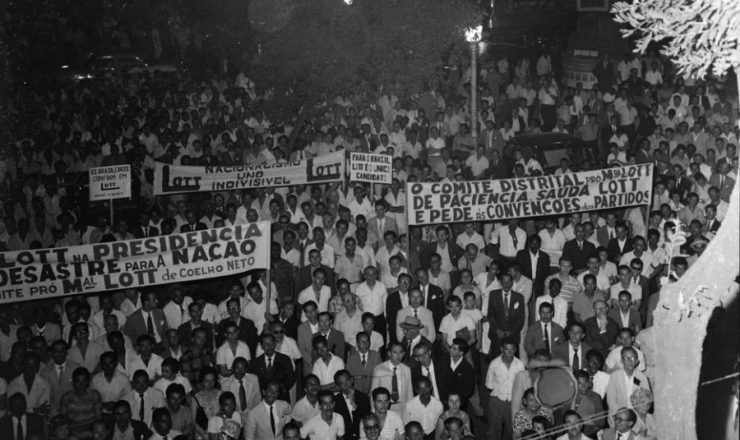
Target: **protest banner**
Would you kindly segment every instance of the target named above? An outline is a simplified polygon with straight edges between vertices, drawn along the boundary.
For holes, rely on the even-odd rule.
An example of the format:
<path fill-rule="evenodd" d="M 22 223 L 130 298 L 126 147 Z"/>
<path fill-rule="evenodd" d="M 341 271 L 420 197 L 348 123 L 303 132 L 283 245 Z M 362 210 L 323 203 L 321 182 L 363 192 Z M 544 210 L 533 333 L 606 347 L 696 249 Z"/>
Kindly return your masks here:
<path fill-rule="evenodd" d="M 206 191 L 218 191 L 235 190 L 247 188 L 260 188 L 325 183 L 340 181 L 344 178 L 345 166 L 345 153 L 341 151 L 334 153 L 300 161 L 289 162 L 272 165 L 255 166 L 245 165 L 223 166 L 186 166 L 170 165 L 157 162 L 155 166 L 154 195 Z"/>
<path fill-rule="evenodd" d="M 89 197 L 90 201 L 110 200 L 131 197 L 131 165 L 120 165 L 118 166 L 98 167 L 89 169 Z"/>
<path fill-rule="evenodd" d="M 377 154 L 352 152 L 350 158 L 350 181 L 354 181 L 375 183 L 390 184 L 392 180 L 392 157 L 384 154 Z"/>
<path fill-rule="evenodd" d="M 407 206 L 409 210 L 408 225 L 459 222 L 501 220 L 518 218 L 557 215 L 635 205 L 646 205 L 651 201 L 653 164 L 646 164 L 577 173 L 500 180 L 439 183 L 407 183 Z"/>
<path fill-rule="evenodd" d="M 38 299 L 42 299 L 86 293 L 96 293 L 240 274 L 253 269 L 267 269 L 269 265 L 270 235 L 270 222 L 260 222 L 228 227 L 163 236 L 63 248 L 43 249 L 0 253 L 0 304 Z"/>

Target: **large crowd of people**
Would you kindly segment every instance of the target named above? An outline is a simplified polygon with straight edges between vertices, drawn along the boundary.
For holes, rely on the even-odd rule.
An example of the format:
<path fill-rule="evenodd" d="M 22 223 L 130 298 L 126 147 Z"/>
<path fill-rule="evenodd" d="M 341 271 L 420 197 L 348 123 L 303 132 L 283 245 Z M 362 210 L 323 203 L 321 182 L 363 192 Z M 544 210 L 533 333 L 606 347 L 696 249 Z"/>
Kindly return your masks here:
<path fill-rule="evenodd" d="M 482 438 L 486 423 L 490 439 L 657 439 L 653 410 L 654 348 L 640 334 L 652 325 L 662 276 L 675 281 L 701 256 L 723 221 L 738 170 L 738 95 L 721 80 L 684 80 L 659 58 L 626 56 L 615 66 L 606 56 L 593 70 L 598 82 L 592 89 L 565 86 L 554 79 L 548 57 L 518 61 L 514 69 L 506 58 L 485 65 L 479 74 L 479 127 L 470 130 L 470 68 L 453 69 L 447 81 L 415 95 L 388 86 L 381 92 L 328 94 L 307 119 L 272 120 L 262 106 L 271 94 L 259 92 L 245 72 L 198 81 L 186 74 L 125 74 L 25 92 L 6 108 L 15 125 L 13 143 L 4 147 L 0 178 L 4 185 L 0 248 L 11 251 L 104 243 L 263 221 L 272 223 L 271 271 L 252 271 L 240 276 L 12 304 L 0 307 L 0 431 L 14 440 L 72 440 L 369 439 L 373 440 Z M 564 132 L 579 136 L 591 146 L 595 159 L 574 170 L 565 159 L 557 173 L 648 163 L 656 165 L 651 206 L 624 207 L 545 218 L 408 226 L 405 183 L 541 176 L 544 168 L 530 149 L 512 151 L 506 142 L 522 133 Z M 270 165 L 325 155 L 340 150 L 392 155 L 393 184 L 344 183 L 153 196 L 154 162 L 184 165 Z M 87 200 L 84 188 L 91 167 L 131 164 L 135 210 L 116 211 L 115 221 Z M 570 371 L 577 384 L 576 397 L 558 406 L 543 405 L 540 393 L 567 394 L 559 385 L 541 381 L 541 369 L 558 367 Z M 684 230 L 687 243 L 674 250 L 670 237 Z"/>

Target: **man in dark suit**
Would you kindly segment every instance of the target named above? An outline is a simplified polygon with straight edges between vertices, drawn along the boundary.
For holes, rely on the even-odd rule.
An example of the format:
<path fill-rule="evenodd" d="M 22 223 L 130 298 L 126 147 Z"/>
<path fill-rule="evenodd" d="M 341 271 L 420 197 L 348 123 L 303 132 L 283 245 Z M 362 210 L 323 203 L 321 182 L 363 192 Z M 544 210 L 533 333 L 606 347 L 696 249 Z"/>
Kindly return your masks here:
<path fill-rule="evenodd" d="M 412 371 L 419 365 L 419 361 L 416 355 L 415 348 L 420 345 L 424 345 L 431 348 L 433 345 L 429 339 L 421 335 L 420 331 L 424 326 L 419 319 L 412 316 L 406 316 L 403 322 L 399 322 L 399 326 L 404 334 L 400 342 L 405 349 L 404 355 L 402 362 L 409 367 Z M 414 290 L 411 301 L 413 307 L 419 302 L 418 290 Z"/>
<path fill-rule="evenodd" d="M 711 234 L 716 234 L 719 229 L 721 225 L 720 221 L 716 219 L 717 210 L 716 206 L 710 203 L 706 205 L 704 210 L 705 212 L 706 223 L 704 228 L 704 232 Z"/>
<path fill-rule="evenodd" d="M 520 341 L 520 333 L 524 326 L 525 309 L 526 305 L 523 297 L 520 293 L 512 291 L 513 281 L 511 274 L 503 274 L 500 281 L 502 289 L 495 290 L 490 293 L 488 311 L 488 317 L 490 325 L 489 334 L 491 341 L 491 347 L 489 353 L 493 360 L 502 353 L 501 348 L 501 340 L 506 337 L 512 337 L 518 344 Z"/>
<path fill-rule="evenodd" d="M 332 328 L 333 318 L 329 312 L 322 312 L 318 314 L 318 325 L 319 331 L 313 334 L 311 340 L 318 336 L 323 336 L 327 341 L 327 347 L 331 353 L 340 358 L 344 362 L 346 359 L 346 346 L 344 338 L 344 334 L 340 331 Z M 315 349 L 312 349 L 311 361 L 312 365 L 319 359 L 319 355 Z"/>
<path fill-rule="evenodd" d="M 607 92 L 617 81 L 617 79 L 613 63 L 609 59 L 609 55 L 605 52 L 602 56 L 602 61 L 595 66 L 592 73 L 597 79 L 597 86 L 602 94 Z"/>
<path fill-rule="evenodd" d="M 27 412 L 27 402 L 24 394 L 18 392 L 11 395 L 8 399 L 8 405 L 9 413 L 0 418 L 0 432 L 4 433 L 3 437 L 9 440 L 24 440 L 32 435 L 39 435 L 43 438 L 45 430 L 45 423 L 43 417 L 33 413 Z M 18 432 L 17 428 L 25 424 L 25 432 Z"/>
<path fill-rule="evenodd" d="M 225 144 L 228 151 L 222 153 L 219 159 L 220 163 L 225 166 L 238 165 L 243 165 L 243 158 L 240 152 L 236 151 L 233 142 L 230 141 Z"/>
<path fill-rule="evenodd" d="M 541 296 L 545 293 L 544 282 L 546 278 L 550 275 L 550 260 L 548 255 L 540 251 L 541 239 L 538 235 L 533 235 L 529 237 L 528 249 L 518 251 L 515 259 L 521 266 L 523 275 L 533 281 L 534 290 L 535 294 L 535 298 Z M 535 272 L 533 274 L 533 261 L 536 260 Z"/>
<path fill-rule="evenodd" d="M 385 313 L 388 326 L 388 333 L 390 338 L 390 342 L 398 342 L 398 339 L 396 331 L 397 317 L 398 313 L 403 307 L 402 297 L 404 298 L 406 303 L 408 303 L 408 296 L 409 290 L 413 281 L 412 277 L 408 274 L 400 274 L 398 278 L 398 290 L 388 295 L 386 302 Z"/>
<path fill-rule="evenodd" d="M 445 314 L 444 293 L 441 288 L 429 283 L 429 275 L 427 269 L 423 268 L 419 268 L 416 272 L 417 280 L 419 284 L 418 288 L 422 292 L 424 300 L 423 305 L 432 312 L 435 328 L 435 329 L 439 329 L 442 320 Z"/>
<path fill-rule="evenodd" d="M 608 253 L 611 259 L 615 264 L 619 264 L 621 257 L 625 254 L 633 251 L 634 249 L 632 238 L 628 237 L 628 228 L 626 224 L 620 221 L 615 227 L 616 237 L 610 240 L 607 246 Z"/>
<path fill-rule="evenodd" d="M 435 231 L 437 236 L 437 242 L 428 244 L 422 251 L 419 256 L 420 260 L 423 264 L 429 261 L 431 255 L 435 253 L 439 254 L 444 262 L 444 256 L 446 255 L 450 262 L 453 269 L 449 272 L 452 285 L 457 285 L 459 272 L 457 269 L 459 260 L 464 257 L 465 252 L 451 237 L 449 230 L 446 226 L 438 226 Z"/>
<path fill-rule="evenodd" d="M 187 224 L 181 226 L 180 232 L 182 233 L 194 231 L 201 231 L 209 229 L 205 224 L 199 221 L 196 213 L 191 210 L 187 210 L 185 214 Z"/>
<path fill-rule="evenodd" d="M 336 284 L 335 273 L 333 269 L 321 263 L 321 253 L 316 249 L 312 249 L 309 253 L 308 259 L 309 263 L 308 265 L 300 268 L 296 274 L 295 279 L 295 293 L 296 295 L 313 284 L 313 272 L 319 268 L 323 268 L 327 275 L 324 284 L 330 288 L 332 296 L 336 295 Z"/>
<path fill-rule="evenodd" d="M 462 338 L 454 338 L 451 346 L 450 353 L 450 357 L 445 357 L 442 363 L 447 363 L 450 368 L 450 373 L 447 379 L 447 395 L 455 393 L 460 397 L 461 403 L 461 409 L 468 411 L 468 402 L 475 392 L 476 380 L 475 369 L 465 358 L 470 348 L 466 340 Z"/>
<path fill-rule="evenodd" d="M 118 433 L 118 438 L 125 437 L 124 433 L 131 427 L 132 428 L 133 440 L 146 440 L 150 438 L 152 432 L 145 423 L 131 418 L 132 414 L 129 402 L 124 400 L 119 400 L 113 407 L 113 420 L 107 424 L 107 436 L 105 440 L 112 440 Z"/>
<path fill-rule="evenodd" d="M 567 334 L 568 338 L 565 342 L 553 347 L 552 354 L 553 359 L 560 359 L 568 363 L 569 367 L 574 370 L 586 368 L 587 362 L 586 358 L 588 353 L 592 348 L 584 342 L 585 326 L 579 322 L 574 322 L 567 328 Z M 574 362 L 577 358 L 577 368 L 574 368 Z"/>
<path fill-rule="evenodd" d="M 363 418 L 371 413 L 370 399 L 368 395 L 356 389 L 354 385 L 354 381 L 351 373 L 346 370 L 340 370 L 334 374 L 334 381 L 341 392 L 335 396 L 334 412 L 342 416 L 344 420 L 345 432 L 344 439 L 352 440 L 356 440 L 360 438 L 360 425 Z"/>
<path fill-rule="evenodd" d="M 553 305 L 548 302 L 540 303 L 538 313 L 541 318 L 528 328 L 524 343 L 524 349 L 529 357 L 533 358 L 535 351 L 545 349 L 552 354 L 554 347 L 565 342 L 566 340 L 563 329 L 559 324 L 552 322 L 554 311 Z M 547 332 L 547 338 L 544 337 Z"/>
<path fill-rule="evenodd" d="M 606 225 L 602 226 L 597 229 L 596 236 L 598 242 L 602 247 L 607 248 L 609 242 L 612 238 L 616 238 L 616 231 L 617 217 L 616 213 L 610 211 L 606 213 L 605 218 Z"/>
<path fill-rule="evenodd" d="M 432 395 L 442 402 L 446 402 L 449 390 L 449 381 L 452 374 L 449 359 L 445 359 L 433 360 L 433 349 L 430 343 L 420 343 L 413 348 L 413 356 L 417 362 L 412 369 L 411 367 L 412 383 L 416 383 L 416 381 L 422 377 L 426 377 L 430 380 L 432 387 Z M 418 395 L 417 389 L 414 389 L 414 395 Z"/>
<path fill-rule="evenodd" d="M 285 331 L 285 335 L 297 341 L 298 337 L 298 328 L 301 323 L 296 314 L 295 303 L 292 297 L 287 296 L 280 299 L 280 309 L 279 313 L 273 315 L 273 320 L 283 324 Z"/>
<path fill-rule="evenodd" d="M 574 230 L 576 238 L 568 241 L 564 244 L 562 257 L 569 259 L 573 262 L 573 269 L 575 272 L 574 276 L 587 270 L 588 257 L 595 253 L 596 249 L 594 244 L 585 240 L 585 228 L 583 224 L 579 224 L 575 226 Z"/>
<path fill-rule="evenodd" d="M 132 233 L 136 239 L 151 237 L 155 237 L 159 235 L 159 231 L 157 227 L 150 226 L 149 221 L 149 217 L 148 213 L 144 212 L 139 215 L 139 225 L 133 229 Z"/>
<path fill-rule="evenodd" d="M 193 333 L 195 329 L 202 328 L 207 332 L 206 348 L 213 349 L 214 345 L 214 330 L 213 325 L 205 321 L 202 321 L 202 316 L 203 312 L 201 304 L 197 302 L 192 302 L 188 307 L 188 309 L 191 319 L 187 322 L 180 325 L 177 330 L 180 336 L 180 343 L 187 347 L 192 347 L 193 343 Z"/>
<path fill-rule="evenodd" d="M 247 344 L 253 356 L 256 354 L 257 346 L 259 340 L 258 336 L 259 334 L 254 323 L 249 319 L 241 316 L 240 300 L 233 298 L 227 301 L 227 310 L 229 314 L 229 319 L 224 319 L 217 324 L 216 335 L 216 346 L 219 347 L 226 341 L 226 329 L 230 322 L 236 323 L 238 330 L 238 340 L 243 341 Z"/>
<path fill-rule="evenodd" d="M 260 388 L 264 390 L 269 382 L 276 382 L 282 384 L 282 387 L 279 399 L 290 403 L 290 398 L 289 391 L 296 382 L 296 378 L 292 363 L 289 357 L 281 353 L 276 352 L 276 345 L 274 336 L 270 333 L 265 332 L 260 337 L 260 345 L 265 353 L 251 361 L 248 372 L 255 375 L 259 378 Z"/>
<path fill-rule="evenodd" d="M 498 150 L 494 150 L 490 152 L 489 164 L 488 177 L 493 180 L 505 179 L 510 177 L 509 162 L 506 158 L 501 158 L 501 154 Z"/>
<path fill-rule="evenodd" d="M 727 159 L 720 159 L 717 164 L 718 173 L 713 174 L 709 179 L 709 184 L 719 189 L 721 199 L 728 203 L 735 184 L 735 180 L 727 174 L 731 170 L 731 166 L 727 161 Z"/>
<path fill-rule="evenodd" d="M 596 315 L 587 319 L 584 323 L 583 327 L 585 336 L 584 343 L 597 350 L 606 358 L 609 354 L 609 350 L 614 344 L 620 331 L 620 325 L 608 316 L 608 306 L 606 302 L 597 299 L 593 305 Z"/>
<path fill-rule="evenodd" d="M 353 376 L 355 389 L 369 395 L 373 372 L 376 366 L 381 363 L 381 357 L 378 352 L 370 350 L 370 336 L 364 332 L 359 332 L 356 336 L 357 349 L 347 358 L 346 368 Z"/>
<path fill-rule="evenodd" d="M 616 114 L 612 114 L 605 122 L 604 127 L 603 125 L 599 132 L 603 152 L 608 152 L 609 150 L 608 145 L 609 147 L 610 140 L 620 129 L 619 120 L 619 116 Z M 611 102 L 608 106 L 614 106 Z"/>
<path fill-rule="evenodd" d="M 165 333 L 168 329 L 167 321 L 163 311 L 158 306 L 158 294 L 153 291 L 143 292 L 141 297 L 142 305 L 141 309 L 136 310 L 126 321 L 123 332 L 129 337 L 131 341 L 137 341 L 138 337 L 145 334 L 149 334 L 156 339 L 160 341 L 165 338 Z"/>

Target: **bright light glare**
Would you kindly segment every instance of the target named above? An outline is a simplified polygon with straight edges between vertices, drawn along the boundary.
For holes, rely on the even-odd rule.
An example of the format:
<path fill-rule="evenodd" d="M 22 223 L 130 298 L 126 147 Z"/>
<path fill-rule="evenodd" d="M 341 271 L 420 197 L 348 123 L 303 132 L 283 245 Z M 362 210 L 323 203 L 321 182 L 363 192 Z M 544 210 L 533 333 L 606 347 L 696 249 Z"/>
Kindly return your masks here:
<path fill-rule="evenodd" d="M 482 26 L 480 25 L 474 28 L 468 28 L 465 33 L 466 39 L 469 42 L 475 42 L 480 40 L 482 32 Z"/>
<path fill-rule="evenodd" d="M 343 2 L 347 5 L 352 5 L 354 0 L 343 0 Z"/>

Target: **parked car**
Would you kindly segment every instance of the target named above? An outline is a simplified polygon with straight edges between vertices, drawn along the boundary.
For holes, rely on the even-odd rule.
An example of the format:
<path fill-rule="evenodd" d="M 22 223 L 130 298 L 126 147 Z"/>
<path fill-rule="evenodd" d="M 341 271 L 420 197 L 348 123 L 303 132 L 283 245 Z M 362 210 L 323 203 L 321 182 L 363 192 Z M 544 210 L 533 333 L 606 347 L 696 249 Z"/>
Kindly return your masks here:
<path fill-rule="evenodd" d="M 114 73 L 139 73 L 145 71 L 153 72 L 157 71 L 166 72 L 175 72 L 179 69 L 173 64 L 151 64 L 147 63 L 142 55 L 134 53 L 113 53 L 109 54 L 90 54 L 86 60 L 77 67 L 71 64 L 63 65 L 57 75 L 57 79 L 62 80 L 70 80 L 77 81 L 85 79 L 92 79 L 101 76 L 105 76 Z"/>
<path fill-rule="evenodd" d="M 560 160 L 566 157 L 570 162 L 570 170 L 574 172 L 583 171 L 585 162 L 594 163 L 595 159 L 591 146 L 579 137 L 563 133 L 532 133 L 516 136 L 507 143 L 504 149 L 504 154 L 513 160 L 516 151 L 528 148 L 532 149 L 533 157 L 541 163 L 545 174 L 553 174 L 560 166 Z"/>

